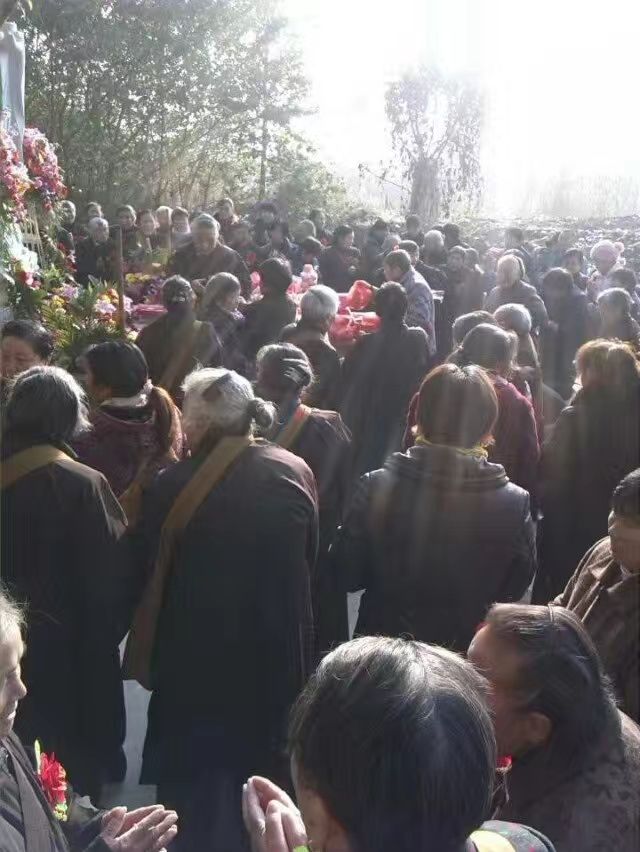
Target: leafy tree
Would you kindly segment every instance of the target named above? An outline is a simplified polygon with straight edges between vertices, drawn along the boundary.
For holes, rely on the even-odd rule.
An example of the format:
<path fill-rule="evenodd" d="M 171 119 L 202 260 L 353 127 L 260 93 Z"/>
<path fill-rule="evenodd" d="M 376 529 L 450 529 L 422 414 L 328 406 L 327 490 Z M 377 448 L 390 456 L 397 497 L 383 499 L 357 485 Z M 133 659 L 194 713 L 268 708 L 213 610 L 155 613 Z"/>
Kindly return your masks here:
<path fill-rule="evenodd" d="M 479 148 L 482 113 L 482 99 L 478 90 L 457 78 L 444 76 L 437 68 L 422 68 L 418 72 L 405 74 L 401 79 L 389 85 L 386 94 L 386 114 L 391 126 L 393 145 L 400 157 L 406 177 L 411 183 L 410 209 L 427 222 L 437 220 L 442 212 L 448 213 L 453 201 L 478 201 L 481 190 L 481 178 Z"/>
<path fill-rule="evenodd" d="M 38 125 L 61 148 L 61 158 L 74 194 L 87 200 L 95 196 L 111 208 L 115 202 L 208 204 L 223 191 L 242 197 L 274 195 L 283 139 L 289 138 L 291 122 L 307 111 L 308 84 L 302 72 L 300 56 L 287 40 L 285 21 L 278 16 L 276 0 L 92 0 L 35 0 L 33 11 L 24 24 L 27 38 L 27 109 L 30 123 Z"/>

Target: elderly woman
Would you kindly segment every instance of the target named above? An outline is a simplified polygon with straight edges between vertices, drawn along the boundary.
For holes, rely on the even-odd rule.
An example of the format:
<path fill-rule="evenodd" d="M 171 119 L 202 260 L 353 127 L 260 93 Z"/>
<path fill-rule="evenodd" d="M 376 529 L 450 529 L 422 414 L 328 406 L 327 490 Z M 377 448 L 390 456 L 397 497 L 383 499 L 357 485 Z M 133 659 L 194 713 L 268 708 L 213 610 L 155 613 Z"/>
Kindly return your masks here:
<path fill-rule="evenodd" d="M 332 585 L 326 563 L 326 558 L 342 516 L 345 498 L 351 437 L 339 414 L 307 407 L 302 401 L 305 389 L 311 385 L 313 377 L 311 364 L 306 354 L 295 346 L 286 343 L 264 347 L 258 355 L 256 388 L 261 395 L 275 404 L 277 409 L 276 421 L 265 437 L 303 458 L 314 473 L 318 487 L 320 512 L 319 517 L 320 535 L 319 562 L 314 585 L 314 611 L 321 652 L 328 650 L 334 642 L 347 640 L 346 595 Z"/>
<path fill-rule="evenodd" d="M 170 258 L 167 271 L 169 275 L 178 275 L 196 285 L 196 289 L 202 288 L 211 277 L 220 272 L 227 272 L 233 274 L 240 280 L 244 295 L 248 297 L 251 291 L 251 283 L 249 271 L 238 253 L 220 241 L 220 226 L 215 218 L 206 214 L 200 214 L 191 225 L 191 239 L 179 247 Z"/>
<path fill-rule="evenodd" d="M 620 287 L 614 287 L 601 293 L 597 300 L 599 319 L 600 323 L 599 336 L 604 339 L 615 340 L 628 344 L 635 352 L 640 354 L 640 326 L 632 315 L 633 303 L 632 298 L 628 291 Z"/>
<path fill-rule="evenodd" d="M 107 219 L 96 217 L 90 220 L 88 224 L 88 237 L 79 243 L 76 250 L 76 269 L 75 278 L 80 285 L 88 285 L 90 277 L 103 281 L 115 281 L 115 243 L 110 237 Z"/>
<path fill-rule="evenodd" d="M 68 443 L 88 425 L 86 406 L 82 389 L 68 373 L 54 367 L 34 367 L 18 376 L 4 411 L 4 430 L 2 446 L 2 577 L 12 594 L 28 605 L 31 614 L 28 647 L 23 668 L 30 690 L 18 713 L 17 730 L 27 744 L 39 739 L 45 752 L 53 751 L 65 766 L 75 788 L 96 798 L 106 777 L 115 771 L 126 729 L 118 644 L 127 628 L 130 573 L 117 544 L 125 528 L 125 518 L 104 476 L 75 461 Z"/>
<path fill-rule="evenodd" d="M 580 388 L 569 407 L 564 409 L 542 453 L 541 480 L 543 518 L 540 545 L 540 570 L 536 582 L 535 599 L 546 602 L 561 592 L 587 550 L 606 534 L 611 496 L 615 487 L 624 476 L 640 466 L 640 376 L 638 364 L 631 350 L 625 345 L 611 341 L 597 340 L 584 345 L 577 354 L 577 369 Z"/>
<path fill-rule="evenodd" d="M 536 331 L 547 324 L 547 313 L 544 303 L 533 286 L 523 281 L 524 269 L 522 261 L 515 255 L 509 254 L 502 257 L 498 263 L 497 270 L 496 286 L 490 291 L 485 302 L 485 309 L 492 313 L 502 305 L 510 303 L 518 303 L 523 305 L 528 309 L 532 319 L 533 330 Z"/>
<path fill-rule="evenodd" d="M 508 776 L 509 799 L 498 812 L 498 818 L 523 822 L 552 837 L 558 852 L 601 852 L 605 850 L 637 852 L 640 826 L 640 730 L 616 706 L 594 645 L 579 620 L 573 614 L 559 607 L 508 605 L 493 606 L 468 650 L 468 658 L 491 683 L 490 693 L 499 757 L 511 757 L 512 766 Z"/>
<path fill-rule="evenodd" d="M 146 360 L 141 350 L 132 343 L 121 341 L 109 341 L 89 348 L 82 357 L 85 379 L 84 384 L 93 404 L 89 417 L 92 428 L 75 440 L 73 445 L 80 461 L 104 474 L 115 494 L 135 503 L 140 493 L 158 470 L 181 459 L 183 454 L 183 436 L 179 412 L 166 391 L 151 384 Z M 130 523 L 135 513 L 135 505 L 131 504 L 127 513 Z"/>
<path fill-rule="evenodd" d="M 594 245 L 590 254 L 590 258 L 596 268 L 588 281 L 587 290 L 590 300 L 596 302 L 599 295 L 607 289 L 616 285 L 612 277 L 614 271 L 623 267 L 623 263 L 619 260 L 621 253 L 624 248 L 621 243 L 614 243 L 609 240 L 603 240 Z"/>
<path fill-rule="evenodd" d="M 241 298 L 241 286 L 239 280 L 231 273 L 218 273 L 209 280 L 198 310 L 199 319 L 211 323 L 222 348 L 222 365 L 228 369 L 233 369 L 242 374 L 247 373 L 249 367 L 241 349 L 241 334 L 244 323 L 244 317 L 239 309 Z"/>
<path fill-rule="evenodd" d="M 520 600 L 529 586 L 535 571 L 535 546 L 528 493 L 510 482 L 502 466 L 487 461 L 487 452 L 498 416 L 498 401 L 491 381 L 480 367 L 446 364 L 431 372 L 420 388 L 417 411 L 418 436 L 415 445 L 405 454 L 393 454 L 382 469 L 363 476 L 332 551 L 336 575 L 343 578 L 348 591 L 365 589 L 356 630 L 362 634 L 406 635 L 461 651 L 466 648 L 489 605 L 496 600 Z"/>
<path fill-rule="evenodd" d="M 160 800 L 168 802 L 180 813 L 182 843 L 176 849 L 243 849 L 240 807 L 241 784 L 252 771 L 274 772 L 286 778 L 282 751 L 287 712 L 313 668 L 313 633 L 310 580 L 317 549 L 317 493 L 310 467 L 289 451 L 253 437 L 254 424 L 269 430 L 274 418 L 272 406 L 255 398 L 249 381 L 230 371 L 206 369 L 190 375 L 185 383 L 184 424 L 193 457 L 166 470 L 144 497 L 142 517 L 130 541 L 138 568 L 148 577 L 148 584 L 134 621 L 125 658 L 126 672 L 152 689 L 141 783 L 158 784 Z"/>
<path fill-rule="evenodd" d="M 310 387 L 305 390 L 304 401 L 309 405 L 323 409 L 334 409 L 338 401 L 341 365 L 338 353 L 329 341 L 328 333 L 335 318 L 339 305 L 338 297 L 334 290 L 323 285 L 312 286 L 303 296 L 300 305 L 300 319 L 297 323 L 286 326 L 282 331 L 281 340 L 299 347 L 308 355 L 312 367 L 314 379 Z"/>
<path fill-rule="evenodd" d="M 376 299 L 376 311 L 381 321 L 379 331 L 361 337 L 344 360 L 341 388 L 340 412 L 353 437 L 353 480 L 383 465 L 388 455 L 401 449 L 408 407 L 428 368 L 430 358 L 426 333 L 420 328 L 408 328 L 405 321 L 408 308 L 408 299 L 404 288 L 399 283 L 387 283 L 379 289 Z"/>
<path fill-rule="evenodd" d="M 152 383 L 164 389 L 176 400 L 181 400 L 181 385 L 186 375 L 199 366 L 216 366 L 221 363 L 222 357 L 220 342 L 211 323 L 197 320 L 195 313 L 195 295 L 189 282 L 179 276 L 173 276 L 165 281 L 162 291 L 162 299 L 167 313 L 142 329 L 137 339 L 138 346 L 146 358 Z"/>
<path fill-rule="evenodd" d="M 0 743 L 3 759 L 3 770 L 0 779 L 2 806 L 0 814 L 0 847 L 7 852 L 19 852 L 23 850 L 54 850 L 64 852 L 70 848 L 78 852 L 135 849 L 139 852 L 160 852 L 176 835 L 177 814 L 166 812 L 161 804 L 128 812 L 124 807 L 106 812 L 97 811 L 87 799 L 81 799 L 68 784 L 60 808 L 64 807 L 64 819 L 59 818 L 60 809 L 55 810 L 44 792 L 31 743 L 23 744 L 13 730 L 15 717 L 27 692 L 21 670 L 25 649 L 22 633 L 25 628 L 24 617 L 20 607 L 5 594 L 0 591 L 0 679 L 2 686 L 0 693 Z M 53 777 L 49 774 L 47 790 Z"/>
<path fill-rule="evenodd" d="M 256 851 L 287 852 L 304 849 L 378 852 L 432 850 L 463 852 L 544 852 L 552 852 L 552 845 L 535 831 L 519 825 L 495 822 L 482 824 L 490 811 L 496 759 L 495 743 L 485 697 L 486 684 L 466 661 L 446 650 L 411 641 L 368 637 L 345 643 L 327 656 L 298 700 L 291 717 L 289 744 L 299 811 L 288 796 L 265 778 L 251 778 L 245 787 L 243 803 L 246 823 Z"/>

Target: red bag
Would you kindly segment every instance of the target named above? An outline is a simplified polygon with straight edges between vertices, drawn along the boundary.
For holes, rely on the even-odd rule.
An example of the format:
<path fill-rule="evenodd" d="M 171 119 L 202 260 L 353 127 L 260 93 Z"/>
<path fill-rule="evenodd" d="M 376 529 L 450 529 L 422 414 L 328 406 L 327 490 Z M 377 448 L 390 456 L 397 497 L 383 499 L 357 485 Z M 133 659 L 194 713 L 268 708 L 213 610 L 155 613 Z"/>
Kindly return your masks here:
<path fill-rule="evenodd" d="M 374 296 L 373 290 L 369 284 L 362 280 L 357 280 L 352 286 L 348 294 L 347 304 L 353 311 L 363 311 L 370 305 L 373 300 Z"/>

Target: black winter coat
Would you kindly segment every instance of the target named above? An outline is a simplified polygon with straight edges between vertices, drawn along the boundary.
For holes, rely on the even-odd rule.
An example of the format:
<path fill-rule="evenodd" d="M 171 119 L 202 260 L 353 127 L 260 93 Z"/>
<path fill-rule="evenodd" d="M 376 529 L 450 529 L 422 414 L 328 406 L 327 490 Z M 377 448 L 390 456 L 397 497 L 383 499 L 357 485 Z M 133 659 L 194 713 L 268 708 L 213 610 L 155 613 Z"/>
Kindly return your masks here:
<path fill-rule="evenodd" d="M 520 600 L 531 582 L 536 566 L 534 533 L 527 492 L 510 483 L 502 467 L 450 448 L 421 446 L 391 457 L 383 469 L 363 476 L 332 551 L 334 570 L 349 591 L 364 590 L 356 632 L 365 635 L 409 636 L 464 653 L 491 603 Z"/>
<path fill-rule="evenodd" d="M 195 784 L 214 767 L 246 773 L 271 771 L 274 757 L 283 754 L 289 708 L 313 669 L 313 630 L 310 585 L 317 549 L 317 493 L 313 475 L 303 460 L 279 447 L 259 441 L 244 451 L 205 499 L 177 541 L 157 629 L 153 660 L 155 689 L 151 698 L 143 765 L 143 783 Z M 177 496 L 191 478 L 202 458 L 197 456 L 164 471 L 145 495 L 140 521 L 130 535 L 135 564 L 145 576 L 154 564 L 161 526 Z"/>
<path fill-rule="evenodd" d="M 19 706 L 16 729 L 25 743 L 33 743 L 37 737 L 46 753 L 55 752 L 79 793 L 95 790 L 103 780 L 107 764 L 124 740 L 125 720 L 118 645 L 128 628 L 134 592 L 128 567 L 118 544 L 126 526 L 123 513 L 103 475 L 83 465 L 63 460 L 33 471 L 2 492 L 1 578 L 15 599 L 26 602 L 28 627 L 22 673 L 29 693 Z M 44 440 L 4 437 L 3 458 Z M 61 448 L 73 458 L 72 450 Z"/>

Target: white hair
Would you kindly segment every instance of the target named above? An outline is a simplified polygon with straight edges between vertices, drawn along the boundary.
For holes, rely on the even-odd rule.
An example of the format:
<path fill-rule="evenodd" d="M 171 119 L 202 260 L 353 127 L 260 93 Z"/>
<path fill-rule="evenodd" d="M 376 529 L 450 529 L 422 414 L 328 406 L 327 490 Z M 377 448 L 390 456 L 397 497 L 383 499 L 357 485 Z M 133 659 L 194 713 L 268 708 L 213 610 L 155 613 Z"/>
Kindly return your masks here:
<path fill-rule="evenodd" d="M 444 236 L 441 231 L 435 230 L 430 230 L 425 234 L 424 243 L 425 246 L 431 245 L 435 246 L 437 243 L 437 247 L 444 247 Z"/>
<path fill-rule="evenodd" d="M 336 292 L 330 287 L 323 285 L 315 285 L 305 292 L 300 303 L 301 316 L 305 319 L 311 322 L 325 322 L 333 319 L 337 313 L 339 306 L 339 298 Z"/>
<path fill-rule="evenodd" d="M 88 221 L 88 226 L 91 231 L 99 226 L 108 228 L 109 224 L 107 220 L 103 218 L 99 217 L 94 217 Z"/>
<path fill-rule="evenodd" d="M 384 240 L 382 246 L 382 251 L 387 254 L 397 248 L 402 240 L 400 235 L 391 233 L 387 235 Z"/>
<path fill-rule="evenodd" d="M 183 387 L 185 394 L 183 406 L 183 420 L 187 432 L 201 436 L 211 429 L 216 429 L 224 433 L 241 434 L 250 431 L 253 420 L 262 428 L 268 428 L 272 425 L 275 415 L 275 410 L 272 405 L 255 397 L 251 383 L 237 373 L 223 368 L 207 368 L 192 373 L 186 378 Z M 213 386 L 217 384 L 218 393 L 212 393 Z"/>
<path fill-rule="evenodd" d="M 510 303 L 498 307 L 494 313 L 494 316 L 499 325 L 503 326 L 521 336 L 531 333 L 532 325 L 531 315 L 528 309 L 523 305 L 515 303 Z"/>

